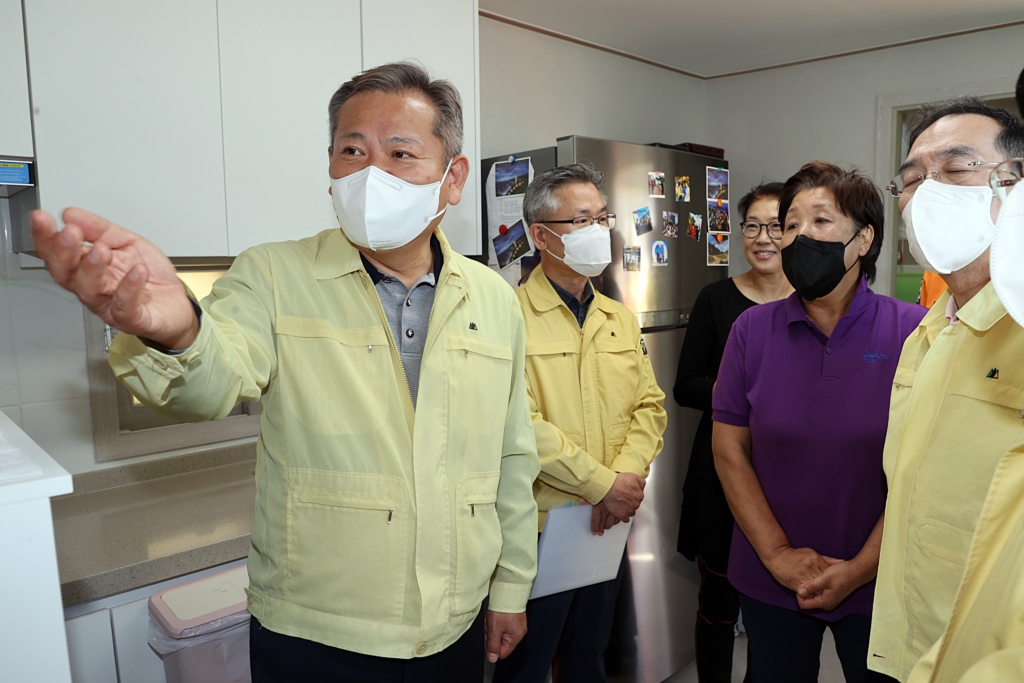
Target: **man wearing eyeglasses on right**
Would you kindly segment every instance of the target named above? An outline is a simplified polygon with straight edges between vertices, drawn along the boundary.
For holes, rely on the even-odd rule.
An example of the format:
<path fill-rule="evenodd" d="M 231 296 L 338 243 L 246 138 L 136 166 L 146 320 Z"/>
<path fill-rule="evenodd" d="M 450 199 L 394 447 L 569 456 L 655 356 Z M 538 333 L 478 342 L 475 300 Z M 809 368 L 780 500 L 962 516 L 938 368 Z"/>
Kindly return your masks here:
<path fill-rule="evenodd" d="M 527 387 L 542 470 L 533 487 L 543 530 L 548 510 L 577 502 L 591 503 L 591 532 L 600 535 L 617 523 L 629 520 L 640 506 L 650 464 L 661 450 L 667 420 L 662 389 L 658 388 L 636 318 L 621 304 L 596 291 L 588 278 L 599 276 L 612 260 L 610 234 L 615 221 L 601 190 L 605 175 L 587 164 L 572 164 L 548 170 L 536 177 L 525 192 L 523 211 L 534 244 L 542 255 L 541 262 L 517 293 L 525 323 L 527 344 L 526 361 Z M 601 683 L 605 680 L 604 653 L 609 641 L 621 571 L 616 579 L 529 600 L 527 607 L 528 633 L 510 657 L 496 664 L 494 683 L 535 683 L 544 681 L 557 653 L 559 683 Z"/>
<path fill-rule="evenodd" d="M 994 471 L 1001 456 L 1024 439 L 1024 330 L 1011 318 L 991 282 L 989 256 L 998 204 L 989 183 L 992 170 L 1006 159 L 1024 156 L 1024 122 L 1004 110 L 993 108 L 974 98 L 966 98 L 923 108 L 910 135 L 910 151 L 900 173 L 887 187 L 898 199 L 912 253 L 924 268 L 939 273 L 948 286 L 904 345 L 894 381 L 883 463 L 889 487 L 874 603 L 868 665 L 873 670 L 906 682 L 915 664 L 940 637 L 950 617 L 971 542 Z"/>

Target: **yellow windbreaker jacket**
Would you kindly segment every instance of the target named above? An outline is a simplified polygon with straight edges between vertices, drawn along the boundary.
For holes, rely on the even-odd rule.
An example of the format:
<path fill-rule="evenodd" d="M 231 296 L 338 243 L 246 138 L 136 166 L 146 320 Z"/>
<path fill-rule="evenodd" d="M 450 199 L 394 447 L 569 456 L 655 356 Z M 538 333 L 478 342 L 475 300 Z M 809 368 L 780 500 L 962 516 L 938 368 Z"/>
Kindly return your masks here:
<path fill-rule="evenodd" d="M 526 325 L 526 372 L 531 409 L 542 470 L 533 488 L 540 512 L 539 527 L 542 531 L 547 509 L 573 501 L 599 502 L 610 490 L 617 472 L 630 472 L 646 478 L 652 461 L 662 449 L 667 416 L 663 406 L 664 392 L 659 388 L 635 317 L 621 304 L 596 291 L 582 328 L 551 285 L 540 266 L 517 292 Z"/>
<path fill-rule="evenodd" d="M 158 412 L 196 421 L 223 417 L 240 400 L 263 401 L 256 469 L 257 497 L 249 565 L 248 608 L 270 630 L 357 652 L 395 658 L 411 658 L 440 652 L 468 629 L 489 591 L 492 611 L 523 612 L 535 572 L 536 508 L 531 489 L 539 466 L 525 384 L 523 318 L 512 291 L 497 274 L 453 252 L 439 230 L 444 259 L 423 354 L 416 411 L 380 300 L 356 250 L 337 228 L 303 240 L 259 246 L 244 252 L 203 302 L 204 315 L 198 340 L 184 354 L 173 356 L 148 348 L 135 337 L 118 336 L 109 358 L 116 375 L 141 400 Z"/>
<path fill-rule="evenodd" d="M 997 465 L 967 557 L 967 565 L 954 602 L 950 619 L 942 636 L 911 672 L 908 683 L 992 683 L 1024 680 L 1024 537 L 1024 442 L 1005 454 Z"/>

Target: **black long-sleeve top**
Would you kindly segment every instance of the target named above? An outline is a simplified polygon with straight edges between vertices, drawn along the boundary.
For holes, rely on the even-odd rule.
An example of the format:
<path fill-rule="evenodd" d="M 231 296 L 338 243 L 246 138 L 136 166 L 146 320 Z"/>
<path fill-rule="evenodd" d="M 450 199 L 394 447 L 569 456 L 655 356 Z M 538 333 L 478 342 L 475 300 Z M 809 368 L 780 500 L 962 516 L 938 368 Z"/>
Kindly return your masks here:
<path fill-rule="evenodd" d="M 674 399 L 680 406 L 692 408 L 703 412 L 695 437 L 683 489 L 683 497 L 677 550 L 691 560 L 698 554 L 728 553 L 733 527 L 733 518 L 715 470 L 711 446 L 712 426 L 712 392 L 731 327 L 742 312 L 757 304 L 741 293 L 730 278 L 704 287 L 699 294 L 692 310 L 681 351 L 673 393 Z"/>

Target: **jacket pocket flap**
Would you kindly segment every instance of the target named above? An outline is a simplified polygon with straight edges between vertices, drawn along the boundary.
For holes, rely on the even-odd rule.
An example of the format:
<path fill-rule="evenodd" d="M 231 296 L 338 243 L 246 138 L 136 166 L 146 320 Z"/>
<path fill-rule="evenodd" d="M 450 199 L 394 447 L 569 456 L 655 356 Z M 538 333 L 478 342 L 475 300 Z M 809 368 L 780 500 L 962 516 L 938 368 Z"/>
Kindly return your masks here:
<path fill-rule="evenodd" d="M 307 338 L 325 338 L 332 339 L 342 344 L 352 346 L 368 346 L 373 345 L 385 347 L 389 346 L 389 341 L 387 333 L 382 327 L 377 326 L 371 327 L 345 328 L 339 327 L 321 319 L 286 316 L 279 316 L 276 325 L 276 333 L 288 336 Z"/>
<path fill-rule="evenodd" d="M 526 356 L 532 356 L 566 354 L 575 354 L 579 353 L 579 341 L 559 340 L 558 341 L 536 342 L 527 342 L 526 347 Z"/>
<path fill-rule="evenodd" d="M 897 367 L 892 384 L 899 386 L 913 386 L 916 374 L 916 371 L 910 368 L 902 367 Z"/>
<path fill-rule="evenodd" d="M 623 352 L 633 352 L 637 349 L 634 341 L 623 337 L 614 337 L 610 336 L 601 336 L 595 337 L 594 342 L 595 347 L 598 352 L 614 353 Z"/>
<path fill-rule="evenodd" d="M 930 556 L 950 562 L 962 567 L 966 565 L 972 534 L 966 531 L 940 521 L 931 519 L 924 519 L 919 522 L 917 532 L 919 545 L 922 551 Z"/>
<path fill-rule="evenodd" d="M 511 345 L 504 343 L 461 335 L 449 334 L 446 338 L 446 349 L 451 350 L 462 350 L 493 358 L 511 361 L 512 357 Z"/>
<path fill-rule="evenodd" d="M 475 472 L 464 475 L 459 483 L 459 495 L 466 504 L 487 504 L 496 502 L 497 492 L 500 476 L 500 472 Z"/>

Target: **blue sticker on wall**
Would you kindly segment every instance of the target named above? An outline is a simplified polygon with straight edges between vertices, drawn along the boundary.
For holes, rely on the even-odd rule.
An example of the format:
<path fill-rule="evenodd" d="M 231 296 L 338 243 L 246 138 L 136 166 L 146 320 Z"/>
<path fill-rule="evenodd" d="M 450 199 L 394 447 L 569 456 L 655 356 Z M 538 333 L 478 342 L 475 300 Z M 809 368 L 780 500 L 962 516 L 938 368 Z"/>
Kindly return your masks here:
<path fill-rule="evenodd" d="M 24 162 L 0 161 L 0 183 L 5 184 L 30 184 L 30 179 L 29 164 Z"/>

